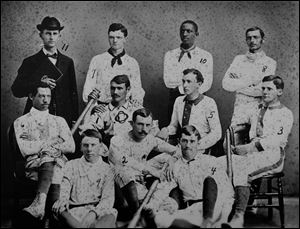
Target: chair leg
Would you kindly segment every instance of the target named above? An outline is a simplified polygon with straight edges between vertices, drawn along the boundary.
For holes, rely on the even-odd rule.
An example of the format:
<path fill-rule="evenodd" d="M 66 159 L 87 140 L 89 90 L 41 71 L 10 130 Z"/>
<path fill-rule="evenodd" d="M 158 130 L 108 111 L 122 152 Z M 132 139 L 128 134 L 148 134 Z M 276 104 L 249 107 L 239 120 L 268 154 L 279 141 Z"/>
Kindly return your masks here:
<path fill-rule="evenodd" d="M 272 179 L 268 179 L 267 182 L 267 192 L 270 193 L 272 192 Z M 274 208 L 270 207 L 268 209 L 268 218 L 270 221 L 273 217 L 273 209 Z M 268 205 L 272 205 L 272 196 L 269 196 L 268 199 Z"/>
<path fill-rule="evenodd" d="M 279 206 L 280 218 L 281 224 L 281 228 L 284 228 L 284 207 L 283 190 L 282 181 L 280 177 L 277 179 L 278 185 L 278 191 L 279 189 L 278 194 Z"/>
<path fill-rule="evenodd" d="M 12 219 L 12 226 L 15 227 L 16 227 L 16 220 L 18 213 L 19 207 L 20 205 L 18 196 L 14 195 L 13 200 L 13 204 Z"/>

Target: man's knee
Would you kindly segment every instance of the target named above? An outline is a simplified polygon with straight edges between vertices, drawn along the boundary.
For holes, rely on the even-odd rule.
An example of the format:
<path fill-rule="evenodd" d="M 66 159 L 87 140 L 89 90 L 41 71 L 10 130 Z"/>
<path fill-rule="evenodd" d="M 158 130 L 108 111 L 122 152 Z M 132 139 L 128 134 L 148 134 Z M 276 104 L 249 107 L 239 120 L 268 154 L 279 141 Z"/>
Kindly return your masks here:
<path fill-rule="evenodd" d="M 114 214 L 107 214 L 103 216 L 98 218 L 94 226 L 96 227 L 94 228 L 116 228 L 116 218 Z"/>

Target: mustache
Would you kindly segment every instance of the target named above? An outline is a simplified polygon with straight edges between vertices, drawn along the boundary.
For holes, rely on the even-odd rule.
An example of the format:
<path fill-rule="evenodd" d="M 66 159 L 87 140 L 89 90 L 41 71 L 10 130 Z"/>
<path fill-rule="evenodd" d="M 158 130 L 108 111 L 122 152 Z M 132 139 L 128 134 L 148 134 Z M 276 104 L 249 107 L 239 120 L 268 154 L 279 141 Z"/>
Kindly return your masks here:
<path fill-rule="evenodd" d="M 138 133 L 141 134 L 147 135 L 147 132 L 143 131 L 142 131 Z"/>

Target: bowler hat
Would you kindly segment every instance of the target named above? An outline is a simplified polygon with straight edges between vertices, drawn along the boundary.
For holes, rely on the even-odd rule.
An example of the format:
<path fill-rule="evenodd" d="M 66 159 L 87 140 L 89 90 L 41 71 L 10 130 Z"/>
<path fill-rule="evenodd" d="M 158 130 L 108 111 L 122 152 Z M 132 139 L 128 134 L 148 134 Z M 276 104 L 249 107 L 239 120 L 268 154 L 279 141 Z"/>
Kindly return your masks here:
<path fill-rule="evenodd" d="M 37 25 L 37 29 L 40 31 L 45 30 L 43 29 L 54 30 L 59 30 L 59 31 L 63 29 L 64 27 L 65 26 L 60 26 L 60 22 L 54 17 L 50 17 L 49 16 L 45 17 L 42 21 L 42 23 Z"/>

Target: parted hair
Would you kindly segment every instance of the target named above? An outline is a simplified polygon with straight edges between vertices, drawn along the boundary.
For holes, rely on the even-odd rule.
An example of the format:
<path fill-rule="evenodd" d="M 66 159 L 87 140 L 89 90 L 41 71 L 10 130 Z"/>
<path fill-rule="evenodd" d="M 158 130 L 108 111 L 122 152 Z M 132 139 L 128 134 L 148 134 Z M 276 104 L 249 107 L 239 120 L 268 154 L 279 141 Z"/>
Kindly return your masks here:
<path fill-rule="evenodd" d="M 194 134 L 197 138 L 199 141 L 201 138 L 199 131 L 192 125 L 188 125 L 184 126 L 181 130 L 181 135 L 184 134 L 188 136 L 190 136 Z"/>
<path fill-rule="evenodd" d="M 111 83 L 114 82 L 118 84 L 122 84 L 125 83 L 126 88 L 130 87 L 130 81 L 128 76 L 124 74 L 122 75 L 118 75 L 114 77 L 111 81 Z"/>
<path fill-rule="evenodd" d="M 259 30 L 260 34 L 262 39 L 264 39 L 265 35 L 264 31 L 259 27 L 258 26 L 254 26 L 252 27 L 247 29 L 245 34 L 247 38 L 247 33 L 250 31 L 254 31 Z"/>
<path fill-rule="evenodd" d="M 284 88 L 284 84 L 283 80 L 280 76 L 272 75 L 267 75 L 269 76 L 265 76 L 262 81 L 262 82 L 273 81 L 273 82 L 277 89 L 282 89 Z"/>
<path fill-rule="evenodd" d="M 94 129 L 87 129 L 82 133 L 81 137 L 81 141 L 84 137 L 91 137 L 98 138 L 100 143 L 102 142 L 102 137 L 101 133 Z"/>
<path fill-rule="evenodd" d="M 30 94 L 31 92 L 32 96 L 35 96 L 37 94 L 38 90 L 38 88 L 49 88 L 51 90 L 50 86 L 42 82 L 39 83 L 31 89 Z"/>
<path fill-rule="evenodd" d="M 196 78 L 197 82 L 199 82 L 203 83 L 204 79 L 202 74 L 199 70 L 192 68 L 190 69 L 186 69 L 183 71 L 183 75 L 188 75 L 186 74 L 193 73 L 195 76 L 196 74 Z"/>
<path fill-rule="evenodd" d="M 113 23 L 109 26 L 108 33 L 111 31 L 116 31 L 120 30 L 124 35 L 124 37 L 127 37 L 128 33 L 127 29 L 123 24 L 119 23 Z"/>
<path fill-rule="evenodd" d="M 150 116 L 153 117 L 151 111 L 149 109 L 145 108 L 141 108 L 135 111 L 134 112 L 132 116 L 132 119 L 134 123 L 136 120 L 136 118 L 138 115 L 145 118 Z"/>

